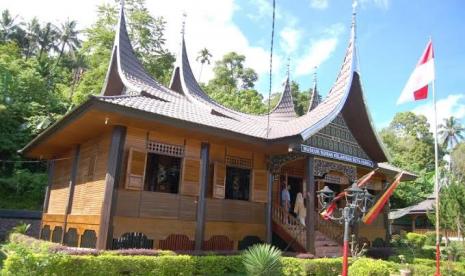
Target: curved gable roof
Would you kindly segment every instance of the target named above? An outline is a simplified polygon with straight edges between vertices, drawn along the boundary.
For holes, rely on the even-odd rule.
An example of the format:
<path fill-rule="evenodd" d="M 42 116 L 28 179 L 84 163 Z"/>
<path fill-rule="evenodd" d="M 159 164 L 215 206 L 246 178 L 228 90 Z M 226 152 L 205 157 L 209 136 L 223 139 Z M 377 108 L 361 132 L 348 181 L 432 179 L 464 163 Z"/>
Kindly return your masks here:
<path fill-rule="evenodd" d="M 136 56 L 127 33 L 125 17 L 123 7 L 120 12 L 112 56 L 102 94 L 93 100 L 106 103 L 118 107 L 130 108 L 153 115 L 153 118 L 170 118 L 170 121 L 178 120 L 184 124 L 191 124 L 239 135 L 268 143 L 292 140 L 296 142 L 302 142 L 333 121 L 338 114 L 342 113 L 347 125 L 360 145 L 372 160 L 378 162 L 387 161 L 387 157 L 373 127 L 363 96 L 363 92 L 359 74 L 355 66 L 356 60 L 355 37 L 355 23 L 352 24 L 349 42 L 342 65 L 335 82 L 326 98 L 304 115 L 299 117 L 295 114 L 291 90 L 288 79 L 278 105 L 269 114 L 261 115 L 246 114 L 226 107 L 213 100 L 203 91 L 193 75 L 187 54 L 184 38 L 182 40 L 182 50 L 173 73 L 169 89 L 158 82 L 147 73 Z M 48 135 L 55 130 L 51 128 L 45 131 Z M 37 142 L 42 138 L 38 137 L 33 141 Z M 317 99 L 314 92 L 313 101 Z"/>

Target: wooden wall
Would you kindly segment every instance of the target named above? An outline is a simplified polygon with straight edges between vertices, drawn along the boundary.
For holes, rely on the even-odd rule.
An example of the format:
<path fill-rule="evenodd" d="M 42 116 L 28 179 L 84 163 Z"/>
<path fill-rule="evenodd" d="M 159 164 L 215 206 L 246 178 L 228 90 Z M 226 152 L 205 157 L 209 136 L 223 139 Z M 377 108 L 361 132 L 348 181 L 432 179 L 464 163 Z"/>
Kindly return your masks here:
<path fill-rule="evenodd" d="M 148 142 L 152 141 L 184 147 L 184 155 L 182 164 L 181 181 L 179 189 L 181 195 L 192 196 L 198 196 L 200 181 L 200 149 L 202 141 L 195 138 L 181 136 L 177 133 L 166 131 L 151 131 L 129 127 L 126 138 L 122 180 L 119 188 L 127 188 L 128 176 L 129 153 L 131 149 L 139 151 L 146 152 Z M 226 161 L 226 156 L 231 156 L 235 158 L 249 160 L 251 165 L 251 189 L 249 195 L 251 201 L 266 203 L 266 155 L 262 152 L 253 151 L 253 144 L 248 147 L 225 144 L 215 142 L 210 144 L 210 172 L 209 181 L 207 189 L 207 198 L 214 198 L 214 192 L 215 182 L 220 182 L 224 187 L 224 180 Z M 224 177 L 218 180 L 214 178 L 215 170 L 222 170 L 221 174 Z M 220 198 L 224 197 L 224 190 L 223 195 L 216 197 Z"/>
<path fill-rule="evenodd" d="M 64 214 L 66 210 L 66 205 L 68 200 L 70 176 L 72 163 L 72 159 L 73 151 L 70 151 L 62 155 L 56 157 L 55 165 L 50 193 L 50 197 L 49 201 L 48 212 L 50 214 Z"/>
<path fill-rule="evenodd" d="M 69 215 L 65 215 L 69 192 L 69 186 L 72 164 L 75 151 L 71 150 L 65 154 L 56 157 L 55 165 L 50 193 L 48 212 L 43 214 L 42 223 L 42 227 L 48 225 L 52 231 L 56 227 L 63 227 L 66 219 L 66 231 L 72 228 L 76 229 L 78 235 L 81 236 L 85 230 L 93 230 L 97 235 L 100 221 L 100 217 L 104 193 L 104 188 L 108 158 L 108 154 L 110 143 L 110 135 L 105 133 L 81 145 L 80 150 L 80 156 L 78 164 L 76 181 L 73 198 L 71 202 L 71 211 Z"/>
<path fill-rule="evenodd" d="M 100 215 L 104 196 L 106 171 L 107 167 L 110 142 L 110 134 L 105 134 L 81 145 L 77 176 L 71 212 L 72 215 Z"/>

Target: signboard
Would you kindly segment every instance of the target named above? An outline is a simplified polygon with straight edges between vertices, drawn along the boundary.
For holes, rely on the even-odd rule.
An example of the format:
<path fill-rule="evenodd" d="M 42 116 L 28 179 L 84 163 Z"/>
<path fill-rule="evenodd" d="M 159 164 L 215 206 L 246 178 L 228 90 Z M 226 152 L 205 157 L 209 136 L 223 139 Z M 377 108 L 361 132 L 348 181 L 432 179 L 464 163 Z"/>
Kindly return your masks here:
<path fill-rule="evenodd" d="M 339 184 L 345 184 L 345 185 L 349 184 L 348 178 L 346 177 L 342 177 L 337 175 L 327 174 L 326 174 L 324 178 L 324 181 L 328 183 Z"/>
<path fill-rule="evenodd" d="M 365 166 L 370 167 L 374 167 L 374 163 L 370 160 L 365 159 L 344 154 L 328 150 L 318 148 L 302 144 L 301 145 L 301 149 L 300 147 L 301 152 L 312 154 L 318 156 L 329 158 L 342 161 L 348 162 Z"/>

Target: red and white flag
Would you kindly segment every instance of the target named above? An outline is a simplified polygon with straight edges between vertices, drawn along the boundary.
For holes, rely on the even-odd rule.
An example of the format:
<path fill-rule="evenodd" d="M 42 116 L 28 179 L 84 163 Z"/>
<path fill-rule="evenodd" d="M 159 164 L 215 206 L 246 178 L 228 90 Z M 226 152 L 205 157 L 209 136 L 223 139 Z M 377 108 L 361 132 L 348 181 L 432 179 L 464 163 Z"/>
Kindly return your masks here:
<path fill-rule="evenodd" d="M 434 58 L 432 42 L 431 39 L 428 43 L 426 48 L 417 65 L 404 88 L 398 100 L 397 101 L 397 105 L 408 102 L 426 99 L 428 95 L 428 85 L 433 81 L 435 77 L 434 62 Z"/>

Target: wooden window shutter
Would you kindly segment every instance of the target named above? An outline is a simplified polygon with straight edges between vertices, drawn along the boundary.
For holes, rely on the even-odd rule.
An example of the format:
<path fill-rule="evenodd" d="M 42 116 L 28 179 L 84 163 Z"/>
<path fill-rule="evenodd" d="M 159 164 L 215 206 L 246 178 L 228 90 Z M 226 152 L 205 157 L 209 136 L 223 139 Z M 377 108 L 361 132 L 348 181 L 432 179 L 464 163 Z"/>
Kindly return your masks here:
<path fill-rule="evenodd" d="M 199 196 L 200 178 L 200 163 L 201 163 L 200 159 L 192 158 L 184 158 L 183 162 L 182 171 L 182 177 L 181 194 L 186 195 L 195 196 Z"/>
<path fill-rule="evenodd" d="M 261 202 L 266 203 L 267 201 L 267 171 L 265 170 L 261 170 L 255 169 L 256 170 L 253 170 L 252 182 L 253 180 L 252 189 L 252 200 L 256 202 Z"/>
<path fill-rule="evenodd" d="M 129 152 L 127 170 L 126 184 L 125 188 L 133 190 L 143 190 L 144 184 L 146 165 L 147 156 L 147 152 L 143 150 L 132 148 L 130 148 Z"/>
<path fill-rule="evenodd" d="M 225 193 L 226 173 L 226 168 L 225 164 L 217 162 L 215 162 L 214 164 L 214 168 L 213 189 L 213 197 L 216 198 L 224 199 L 225 197 Z"/>

